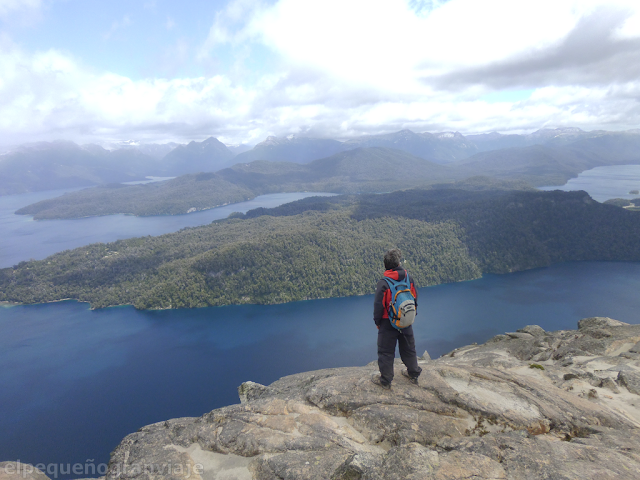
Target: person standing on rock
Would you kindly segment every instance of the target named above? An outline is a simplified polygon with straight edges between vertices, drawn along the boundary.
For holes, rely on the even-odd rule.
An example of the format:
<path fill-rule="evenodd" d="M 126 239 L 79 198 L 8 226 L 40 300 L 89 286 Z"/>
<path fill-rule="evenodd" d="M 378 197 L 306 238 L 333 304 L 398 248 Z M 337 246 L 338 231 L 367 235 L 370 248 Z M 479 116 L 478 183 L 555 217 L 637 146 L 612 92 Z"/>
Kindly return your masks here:
<path fill-rule="evenodd" d="M 389 306 L 392 301 L 390 288 L 388 282 L 383 278 L 378 281 L 375 292 L 373 317 L 378 330 L 377 346 L 378 350 L 378 362 L 380 374 L 372 377 L 372 382 L 386 389 L 390 389 L 394 374 L 394 363 L 396 344 L 398 345 L 400 356 L 406 368 L 401 374 L 406 377 L 414 384 L 418 385 L 418 378 L 422 370 L 418 365 L 412 324 L 399 330 L 392 325 L 389 319 Z M 385 268 L 384 277 L 397 281 L 403 281 L 408 274 L 401 265 L 402 255 L 400 249 L 392 249 L 384 254 L 384 264 Z M 417 311 L 417 293 L 412 279 L 409 276 L 411 292 L 415 298 L 415 306 Z"/>

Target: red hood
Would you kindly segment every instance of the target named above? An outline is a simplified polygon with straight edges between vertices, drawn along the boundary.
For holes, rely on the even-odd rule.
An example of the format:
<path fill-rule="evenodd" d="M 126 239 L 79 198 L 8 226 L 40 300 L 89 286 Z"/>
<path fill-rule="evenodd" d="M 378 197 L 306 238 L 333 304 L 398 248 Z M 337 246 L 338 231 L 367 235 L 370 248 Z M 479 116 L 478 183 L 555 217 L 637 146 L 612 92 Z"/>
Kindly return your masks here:
<path fill-rule="evenodd" d="M 405 277 L 405 273 L 404 269 L 396 270 L 397 269 L 393 269 L 391 270 L 387 270 L 384 272 L 384 276 L 396 281 L 400 280 L 400 279 Z M 402 276 L 400 276 L 400 273 L 402 273 Z"/>

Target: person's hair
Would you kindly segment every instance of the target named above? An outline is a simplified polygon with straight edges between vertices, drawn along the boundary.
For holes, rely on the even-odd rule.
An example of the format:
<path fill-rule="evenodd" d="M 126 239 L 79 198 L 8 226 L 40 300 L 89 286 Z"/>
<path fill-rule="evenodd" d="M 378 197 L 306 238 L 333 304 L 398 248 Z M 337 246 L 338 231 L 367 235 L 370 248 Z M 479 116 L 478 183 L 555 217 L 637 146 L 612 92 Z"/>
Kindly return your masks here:
<path fill-rule="evenodd" d="M 402 252 L 398 249 L 391 249 L 385 253 L 384 258 L 384 265 L 386 270 L 394 269 L 399 266 L 402 258 Z"/>

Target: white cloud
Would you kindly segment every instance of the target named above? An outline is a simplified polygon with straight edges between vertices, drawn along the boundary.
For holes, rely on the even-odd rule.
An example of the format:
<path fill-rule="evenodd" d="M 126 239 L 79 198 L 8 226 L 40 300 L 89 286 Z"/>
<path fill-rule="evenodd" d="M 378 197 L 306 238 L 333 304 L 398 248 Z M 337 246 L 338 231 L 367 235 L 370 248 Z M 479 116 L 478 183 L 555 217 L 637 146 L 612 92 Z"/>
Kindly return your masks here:
<path fill-rule="evenodd" d="M 280 0 L 277 4 L 254 15 L 247 24 L 244 32 L 260 37 L 270 47 L 292 63 L 332 74 L 337 78 L 405 92 L 426 78 L 442 76 L 466 69 L 476 68 L 551 51 L 563 42 L 579 23 L 600 8 L 599 14 L 620 11 L 640 13 L 640 6 L 628 1 L 562 0 L 540 0 L 533 2 L 506 0 L 454 0 L 447 2 L 421 2 L 424 14 L 416 16 L 415 3 L 402 0 L 327 0 L 320 2 L 293 0 Z M 631 17 L 622 32 L 634 30 L 636 17 Z"/>
<path fill-rule="evenodd" d="M 210 56 L 213 50 L 218 46 L 231 43 L 235 44 L 249 40 L 256 35 L 251 24 L 253 18 L 260 18 L 266 7 L 262 0 L 231 0 L 223 10 L 217 12 L 215 20 L 209 31 L 208 35 L 201 48 L 198 54 L 198 59 L 202 61 Z"/>
<path fill-rule="evenodd" d="M 640 127 L 640 36 L 636 27 L 640 6 L 630 1 L 563 0 L 530 2 L 510 0 L 451 0 L 447 2 L 432 0 L 325 0 L 321 3 L 301 0 L 280 0 L 271 6 L 260 0 L 234 0 L 218 14 L 197 56 L 203 61 L 229 47 L 236 56 L 230 70 L 199 78 L 157 78 L 136 80 L 106 72 L 100 74 L 58 51 L 27 53 L 5 39 L 0 45 L 0 143 L 16 138 L 67 138 L 78 141 L 133 138 L 152 141 L 201 139 L 211 134 L 231 143 L 260 141 L 270 134 L 285 135 L 294 131 L 317 136 L 344 137 L 410 128 L 415 131 L 529 131 L 547 125 L 616 130 Z M 177 71 L 191 56 L 188 42 L 180 38 L 167 52 L 166 72 Z M 246 76 L 246 66 L 261 60 L 255 52 L 266 47 L 276 56 L 277 69 Z M 500 89 L 533 91 L 527 100 L 489 102 L 482 99 L 486 94 Z M 132 23 L 129 16 L 112 25 L 112 33 Z"/>
<path fill-rule="evenodd" d="M 624 23 L 615 33 L 617 38 L 621 39 L 625 39 L 636 38 L 640 37 L 640 9 L 629 7 L 630 14 Z"/>

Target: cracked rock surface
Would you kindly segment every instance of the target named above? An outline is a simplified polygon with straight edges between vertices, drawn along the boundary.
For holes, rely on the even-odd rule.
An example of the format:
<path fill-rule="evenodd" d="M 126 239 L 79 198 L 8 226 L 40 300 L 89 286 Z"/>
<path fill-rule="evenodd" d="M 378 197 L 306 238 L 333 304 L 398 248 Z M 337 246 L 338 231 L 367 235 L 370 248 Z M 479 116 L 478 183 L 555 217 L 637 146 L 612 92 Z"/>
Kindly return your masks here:
<path fill-rule="evenodd" d="M 473 345 L 457 349 L 434 361 L 425 356 L 420 362 L 423 372 L 416 387 L 400 374 L 403 365 L 396 363 L 396 375 L 390 392 L 372 383 L 369 378 L 377 372 L 377 365 L 322 370 L 287 376 L 266 387 L 249 381 L 239 388 L 242 403 L 218 409 L 197 418 L 180 418 L 150 425 L 126 437 L 112 454 L 106 480 L 196 479 L 212 480 L 341 479 L 401 480 L 412 479 L 640 479 L 640 352 L 640 325 L 630 325 L 600 316 L 579 321 L 578 330 L 547 332 L 536 325 L 495 337 L 483 345 Z"/>

